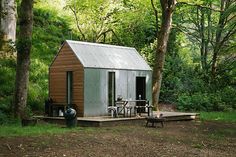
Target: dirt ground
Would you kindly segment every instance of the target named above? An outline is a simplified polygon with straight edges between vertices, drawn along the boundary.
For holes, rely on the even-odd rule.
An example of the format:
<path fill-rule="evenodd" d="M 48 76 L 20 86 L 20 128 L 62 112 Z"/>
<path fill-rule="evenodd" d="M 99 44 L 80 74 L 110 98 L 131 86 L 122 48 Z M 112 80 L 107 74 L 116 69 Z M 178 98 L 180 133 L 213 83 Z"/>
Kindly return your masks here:
<path fill-rule="evenodd" d="M 158 128 L 146 127 L 143 124 L 131 126 L 102 127 L 98 128 L 82 128 L 64 134 L 27 137 L 4 137 L 0 138 L 0 156 L 27 156 L 31 157 L 36 156 L 40 156 L 44 157 L 48 156 L 52 157 L 56 156 L 65 157 L 76 157 L 74 156 L 83 157 L 111 157 L 109 156 L 116 157 L 116 156 L 123 157 L 127 156 L 136 157 L 153 157 L 157 156 L 166 157 L 173 157 L 171 156 L 183 157 L 202 156 L 217 157 L 236 156 L 236 123 L 204 122 L 181 122 L 170 122 L 166 123 L 164 128 L 156 127 Z"/>

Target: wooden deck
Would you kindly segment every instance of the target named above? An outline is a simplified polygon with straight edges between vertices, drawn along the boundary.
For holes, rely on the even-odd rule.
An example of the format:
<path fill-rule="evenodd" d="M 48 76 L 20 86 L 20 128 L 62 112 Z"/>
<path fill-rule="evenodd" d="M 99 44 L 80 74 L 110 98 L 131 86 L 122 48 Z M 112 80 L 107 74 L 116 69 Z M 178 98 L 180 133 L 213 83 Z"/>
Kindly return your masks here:
<path fill-rule="evenodd" d="M 125 117 L 113 118 L 109 116 L 93 117 L 79 117 L 77 118 L 78 122 L 78 126 L 96 127 L 107 126 L 127 125 L 138 125 L 142 124 L 145 125 L 147 114 L 142 114 L 141 116 L 131 117 Z M 158 114 L 163 114 L 163 118 L 164 116 L 166 119 L 166 121 L 174 121 L 193 120 L 198 119 L 199 115 L 198 113 L 193 113 L 173 112 L 165 112 L 159 111 L 161 112 L 154 112 L 153 114 L 154 116 Z M 49 117 L 39 116 L 35 116 L 36 118 L 41 119 L 47 122 L 54 123 L 62 124 L 65 125 L 65 121 L 64 117 Z"/>

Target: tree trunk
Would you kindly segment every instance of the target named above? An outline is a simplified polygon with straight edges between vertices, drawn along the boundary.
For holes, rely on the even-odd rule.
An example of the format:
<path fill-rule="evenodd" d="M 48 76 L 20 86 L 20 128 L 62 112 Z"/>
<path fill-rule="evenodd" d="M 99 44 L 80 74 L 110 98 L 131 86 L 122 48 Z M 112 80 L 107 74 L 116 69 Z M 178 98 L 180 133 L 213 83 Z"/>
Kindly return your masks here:
<path fill-rule="evenodd" d="M 6 46 L 7 48 L 7 43 L 8 41 L 12 41 L 15 42 L 16 30 L 16 7 L 15 0 L 0 0 L 0 50 L 3 50 Z"/>
<path fill-rule="evenodd" d="M 230 40 L 230 39 L 236 32 L 236 26 L 235 22 L 232 22 L 235 19 L 234 10 L 229 8 L 233 8 L 235 3 L 234 1 L 230 0 L 221 0 L 221 11 L 219 17 L 218 25 L 217 27 L 215 40 L 213 52 L 212 63 L 211 68 L 212 82 L 215 82 L 216 75 L 217 69 L 217 63 L 219 59 L 219 54 L 222 50 L 223 51 L 222 47 L 225 46 L 226 42 Z M 232 24 L 230 24 L 231 22 Z M 230 25 L 230 28 L 229 26 Z"/>
<path fill-rule="evenodd" d="M 164 64 L 165 59 L 165 55 L 167 47 L 168 40 L 171 29 L 172 21 L 172 15 L 176 4 L 176 0 L 160 0 L 162 11 L 162 22 L 158 38 L 157 47 L 155 57 L 155 61 L 153 69 L 153 91 L 152 95 L 153 101 L 153 106 L 157 108 L 158 111 L 158 104 L 160 92 L 161 85 L 162 79 L 162 75 Z"/>
<path fill-rule="evenodd" d="M 200 37 L 200 48 L 201 62 L 201 66 L 202 70 L 206 72 L 208 67 L 207 64 L 207 60 L 208 50 L 210 39 L 210 26 L 211 20 L 211 9 L 209 14 L 209 10 L 204 10 L 206 9 L 197 7 L 197 19 L 199 20 L 198 25 L 197 25 Z M 205 16 L 207 16 L 208 23 L 207 28 L 205 25 Z M 200 14 L 199 16 L 199 12 L 200 10 Z"/>
<path fill-rule="evenodd" d="M 211 12 L 210 8 L 207 12 L 207 21 L 208 25 L 207 30 L 207 38 L 205 42 L 205 48 L 204 59 L 205 69 L 207 73 L 208 71 L 208 62 L 207 64 L 208 60 L 208 56 L 209 46 L 210 41 L 212 41 L 211 35 L 212 23 L 211 21 L 212 17 L 211 18 L 212 14 L 212 10 Z M 212 8 L 212 4 L 210 1 L 209 7 Z"/>
<path fill-rule="evenodd" d="M 201 54 L 200 52 L 201 56 L 201 65 L 203 70 L 205 70 L 205 62 L 204 58 L 205 50 L 205 33 L 204 35 L 205 31 L 205 23 L 204 25 L 205 21 L 205 17 L 204 19 L 205 13 L 204 15 L 204 11 L 201 7 L 200 12 L 201 12 L 200 21 L 200 33 L 201 43 L 200 50 Z"/>
<path fill-rule="evenodd" d="M 225 23 L 225 18 L 223 18 L 223 16 L 226 6 L 226 1 L 228 0 L 221 0 L 221 11 L 218 23 L 218 26 L 216 31 L 215 44 L 213 51 L 212 63 L 211 70 L 212 79 L 213 83 L 216 76 L 216 71 L 218 55 L 219 51 L 221 47 L 221 38 L 223 30 Z"/>
<path fill-rule="evenodd" d="M 14 102 L 15 112 L 15 117 L 20 118 L 24 118 L 26 115 L 25 111 L 26 107 L 27 99 L 27 93 L 29 78 L 30 55 L 30 54 L 32 42 L 32 38 L 33 18 L 33 0 L 22 0 L 20 7 L 19 18 L 19 25 L 20 25 L 19 29 L 19 33 L 17 47 L 17 64 L 16 71 L 15 92 L 15 98 Z"/>

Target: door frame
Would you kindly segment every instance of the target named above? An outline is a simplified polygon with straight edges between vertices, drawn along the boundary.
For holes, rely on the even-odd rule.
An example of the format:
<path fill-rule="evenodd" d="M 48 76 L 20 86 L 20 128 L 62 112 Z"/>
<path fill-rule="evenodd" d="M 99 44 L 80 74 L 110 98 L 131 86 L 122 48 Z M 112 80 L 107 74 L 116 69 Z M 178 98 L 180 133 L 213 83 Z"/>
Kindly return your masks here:
<path fill-rule="evenodd" d="M 136 76 L 136 87 L 135 85 L 136 89 L 135 87 L 136 96 L 136 100 L 140 99 L 139 98 L 139 94 L 140 95 L 138 91 L 137 92 L 138 88 L 138 80 L 139 78 L 142 82 L 142 86 L 143 88 L 142 89 L 141 100 L 145 100 L 146 98 L 146 76 Z"/>
<path fill-rule="evenodd" d="M 67 71 L 66 74 L 66 101 L 67 105 L 72 104 L 73 100 L 73 71 Z"/>
<path fill-rule="evenodd" d="M 107 94 L 108 102 L 108 106 L 115 106 L 116 90 L 116 75 L 115 71 L 108 71 L 108 78 L 107 76 L 108 80 L 107 81 L 108 85 L 107 90 L 108 90 Z M 111 94 L 112 95 L 110 99 L 110 90 L 112 90 L 111 93 Z M 111 81 L 110 83 L 110 79 L 112 79 Z M 110 86 L 111 84 L 111 88 Z"/>

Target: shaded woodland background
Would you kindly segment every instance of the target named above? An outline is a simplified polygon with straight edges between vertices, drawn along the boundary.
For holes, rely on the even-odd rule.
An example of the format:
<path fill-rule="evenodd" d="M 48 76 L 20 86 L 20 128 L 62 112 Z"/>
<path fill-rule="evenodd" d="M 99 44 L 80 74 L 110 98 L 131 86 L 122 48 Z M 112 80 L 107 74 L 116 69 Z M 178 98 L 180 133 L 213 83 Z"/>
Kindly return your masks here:
<path fill-rule="evenodd" d="M 182 1 L 177 3 L 173 17 L 173 24 L 168 44 L 164 69 L 160 98 L 161 102 L 175 105 L 180 111 L 232 111 L 236 109 L 236 3 L 232 0 L 199 0 L 192 3 L 189 1 Z M 157 30 L 159 29 L 161 21 L 161 13 L 159 1 L 151 0 L 67 0 L 63 1 L 59 0 L 36 0 L 34 5 L 33 34 L 28 97 L 28 111 L 35 113 L 43 113 L 44 107 L 44 102 L 48 97 L 48 68 L 51 62 L 58 51 L 63 41 L 68 39 L 104 43 L 135 47 L 152 67 L 154 64 L 154 57 L 156 45 Z M 12 116 L 12 107 L 13 101 L 16 63 L 15 44 L 9 42 L 8 52 L 0 54 L 0 123 L 6 122 L 6 119 Z"/>

